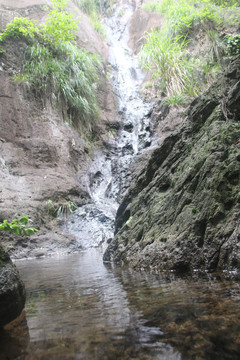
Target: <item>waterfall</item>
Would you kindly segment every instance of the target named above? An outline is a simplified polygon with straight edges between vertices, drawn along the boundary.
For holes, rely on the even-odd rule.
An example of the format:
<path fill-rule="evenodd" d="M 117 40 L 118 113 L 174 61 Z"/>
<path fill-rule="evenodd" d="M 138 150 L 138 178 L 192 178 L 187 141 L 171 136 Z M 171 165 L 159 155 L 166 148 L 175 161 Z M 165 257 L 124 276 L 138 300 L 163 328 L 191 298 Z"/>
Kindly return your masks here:
<path fill-rule="evenodd" d="M 71 217 L 66 223 L 65 228 L 76 237 L 80 249 L 84 249 L 92 247 L 106 246 L 107 240 L 113 237 L 114 221 L 117 209 L 120 201 L 129 184 L 131 173 L 131 164 L 142 151 L 151 144 L 151 138 L 148 114 L 152 104 L 143 101 L 140 95 L 139 89 L 144 77 L 144 75 L 139 66 L 137 57 L 133 55 L 127 44 L 129 39 L 129 23 L 134 9 L 131 5 L 126 4 L 120 7 L 117 7 L 111 17 L 106 19 L 105 22 L 109 46 L 109 63 L 112 70 L 111 79 L 114 91 L 118 98 L 118 112 L 120 128 L 116 137 L 110 141 L 110 149 L 100 149 L 95 152 L 91 167 L 88 171 L 88 190 L 91 197 L 91 203 L 80 207 Z"/>

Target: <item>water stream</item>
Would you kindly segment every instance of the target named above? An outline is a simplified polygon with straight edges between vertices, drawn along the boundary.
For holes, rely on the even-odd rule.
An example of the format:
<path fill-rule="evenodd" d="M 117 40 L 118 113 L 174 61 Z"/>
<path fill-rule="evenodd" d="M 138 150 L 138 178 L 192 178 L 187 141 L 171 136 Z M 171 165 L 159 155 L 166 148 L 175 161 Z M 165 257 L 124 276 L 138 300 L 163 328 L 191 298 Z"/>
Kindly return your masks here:
<path fill-rule="evenodd" d="M 120 7 L 117 7 L 115 11 L 110 18 L 105 18 L 105 25 L 109 46 L 109 65 L 111 69 L 111 79 L 114 91 L 118 99 L 118 120 L 121 127 L 110 141 L 110 149 L 100 149 L 95 151 L 93 160 L 90 169 L 88 167 L 88 191 L 91 196 L 91 203 L 84 206 L 78 209 L 65 225 L 65 229 L 76 237 L 80 248 L 85 249 L 92 247 L 106 246 L 106 241 L 113 236 L 114 220 L 120 200 L 129 185 L 131 174 L 131 164 L 144 150 L 150 146 L 152 142 L 148 114 L 151 107 L 151 103 L 143 101 L 140 94 L 139 89 L 144 77 L 143 73 L 139 66 L 137 57 L 133 55 L 128 47 L 129 33 L 129 23 L 134 10 L 131 4 L 126 3 Z M 121 16 L 118 15 L 121 10 Z"/>

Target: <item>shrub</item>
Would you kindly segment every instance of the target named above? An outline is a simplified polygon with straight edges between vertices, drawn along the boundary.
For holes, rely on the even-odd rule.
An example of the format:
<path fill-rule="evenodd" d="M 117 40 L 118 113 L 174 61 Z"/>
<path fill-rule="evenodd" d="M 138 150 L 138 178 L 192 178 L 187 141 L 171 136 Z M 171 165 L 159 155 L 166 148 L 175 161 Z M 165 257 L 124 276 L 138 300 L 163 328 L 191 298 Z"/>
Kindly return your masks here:
<path fill-rule="evenodd" d="M 153 2 L 148 4 L 144 6 L 147 10 L 155 11 L 165 15 L 167 22 L 166 28 L 169 33 L 173 36 L 186 36 L 190 31 L 196 23 L 212 23 L 218 26 L 222 23 L 222 18 L 216 8 L 211 2 L 210 0 L 202 0 L 201 4 L 188 0 L 163 0 L 160 2 Z"/>
<path fill-rule="evenodd" d="M 13 21 L 8 24 L 4 32 L 0 34 L 0 41 L 3 41 L 9 38 L 20 38 L 18 37 L 34 38 L 38 35 L 40 37 L 47 43 L 54 46 L 67 42 L 72 42 L 76 39 L 75 32 L 78 28 L 77 22 L 73 19 L 73 14 L 68 14 L 65 9 L 67 5 L 68 0 L 51 0 L 53 8 L 49 13 L 44 24 L 39 24 L 36 20 L 32 20 L 25 18 L 21 18 L 15 17 Z"/>
<path fill-rule="evenodd" d="M 53 45 L 59 45 L 66 42 L 70 42 L 74 41 L 76 37 L 75 33 L 78 29 L 78 25 L 74 19 L 72 14 L 67 13 L 66 8 L 68 0 L 51 0 L 53 8 L 49 13 L 47 18 L 45 22 L 42 26 L 43 27 L 42 36 L 46 41 Z"/>
<path fill-rule="evenodd" d="M 232 55 L 236 55 L 240 54 L 240 34 L 230 35 L 232 34 L 226 34 L 225 39 L 224 37 L 224 42 L 226 46 L 226 50 L 227 54 L 231 56 Z"/>
<path fill-rule="evenodd" d="M 33 38 L 38 34 L 42 31 L 41 30 L 37 21 L 26 19 L 28 18 L 21 18 L 15 17 L 13 21 L 8 24 L 7 24 L 6 28 L 4 32 L 0 34 L 0 41 L 3 41 L 10 38 L 28 37 Z"/>

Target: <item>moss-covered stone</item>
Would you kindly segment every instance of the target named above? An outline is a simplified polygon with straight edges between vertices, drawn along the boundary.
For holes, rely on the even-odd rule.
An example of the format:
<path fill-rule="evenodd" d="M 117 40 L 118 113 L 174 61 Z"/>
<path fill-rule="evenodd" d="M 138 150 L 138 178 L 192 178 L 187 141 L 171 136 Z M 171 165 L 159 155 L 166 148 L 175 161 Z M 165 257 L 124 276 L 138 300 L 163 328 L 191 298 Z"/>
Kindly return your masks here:
<path fill-rule="evenodd" d="M 150 266 L 160 269 L 168 269 L 189 270 L 194 268 L 217 269 L 240 267 L 239 232 L 240 204 L 240 120 L 239 116 L 240 90 L 240 58 L 237 57 L 219 81 L 212 86 L 205 94 L 195 99 L 187 111 L 187 118 L 181 129 L 164 140 L 163 144 L 154 151 L 148 163 L 128 192 L 119 208 L 116 221 L 116 235 L 105 252 L 104 259 L 128 263 L 132 265 L 141 267 Z"/>
<path fill-rule="evenodd" d="M 26 298 L 24 285 L 20 278 L 19 273 L 16 267 L 12 262 L 9 256 L 2 247 L 0 244 L 0 327 L 8 323 L 13 320 L 18 316 L 19 316 L 24 307 Z"/>

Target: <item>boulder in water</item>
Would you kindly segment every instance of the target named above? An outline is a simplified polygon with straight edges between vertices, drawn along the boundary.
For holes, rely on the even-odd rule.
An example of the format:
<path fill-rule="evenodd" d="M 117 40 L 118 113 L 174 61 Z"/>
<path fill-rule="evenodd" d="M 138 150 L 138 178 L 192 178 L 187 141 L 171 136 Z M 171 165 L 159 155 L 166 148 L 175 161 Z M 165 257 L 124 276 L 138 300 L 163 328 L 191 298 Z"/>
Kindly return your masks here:
<path fill-rule="evenodd" d="M 10 322 L 20 315 L 24 307 L 26 298 L 25 290 L 23 282 L 21 281 L 19 273 L 16 267 L 12 262 L 9 256 L 0 245 L 0 327 L 1 327 Z"/>

